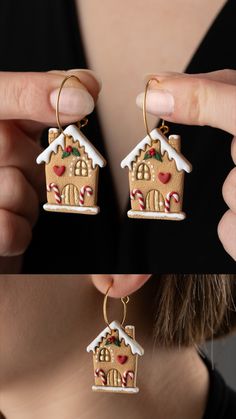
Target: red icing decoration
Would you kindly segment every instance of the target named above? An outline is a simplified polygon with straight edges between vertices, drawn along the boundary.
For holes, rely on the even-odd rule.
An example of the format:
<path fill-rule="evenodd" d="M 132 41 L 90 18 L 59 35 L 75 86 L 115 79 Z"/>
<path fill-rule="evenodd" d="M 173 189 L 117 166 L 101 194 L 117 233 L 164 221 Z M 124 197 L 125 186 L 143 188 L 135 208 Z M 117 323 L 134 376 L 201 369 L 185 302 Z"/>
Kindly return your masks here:
<path fill-rule="evenodd" d="M 65 150 L 66 152 L 71 153 L 73 149 L 72 146 L 67 146 Z"/>
<path fill-rule="evenodd" d="M 124 364 L 127 362 L 128 358 L 128 356 L 122 355 L 118 355 L 117 358 L 118 362 L 123 365 Z"/>
<path fill-rule="evenodd" d="M 112 336 L 108 338 L 107 341 L 107 342 L 112 343 L 114 343 L 115 339 L 116 340 L 115 336 Z"/>
<path fill-rule="evenodd" d="M 156 152 L 157 151 L 153 148 L 152 147 L 149 151 L 150 156 L 154 156 Z"/>
<path fill-rule="evenodd" d="M 168 183 L 171 177 L 171 173 L 165 172 L 167 173 L 160 172 L 158 175 L 158 179 L 164 184 Z"/>
<path fill-rule="evenodd" d="M 65 166 L 59 166 L 55 165 L 54 167 L 53 165 L 53 169 L 56 175 L 58 176 L 62 176 L 65 171 Z"/>

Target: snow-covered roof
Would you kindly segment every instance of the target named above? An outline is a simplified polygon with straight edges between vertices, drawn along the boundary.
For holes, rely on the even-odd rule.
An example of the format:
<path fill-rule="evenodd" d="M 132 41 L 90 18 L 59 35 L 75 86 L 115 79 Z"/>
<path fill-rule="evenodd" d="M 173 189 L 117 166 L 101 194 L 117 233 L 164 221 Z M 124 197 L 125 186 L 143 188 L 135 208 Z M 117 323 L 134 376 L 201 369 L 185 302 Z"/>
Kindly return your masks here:
<path fill-rule="evenodd" d="M 175 159 L 176 166 L 179 171 L 183 170 L 189 173 L 192 169 L 192 165 L 190 163 L 182 154 L 177 152 L 169 143 L 166 138 L 161 132 L 161 131 L 156 128 L 151 131 L 150 135 L 153 140 L 159 140 L 161 148 L 161 154 L 164 154 L 165 150 L 168 153 L 169 159 Z M 127 155 L 127 157 L 122 160 L 121 165 L 122 168 L 127 167 L 131 170 L 132 168 L 132 164 L 136 158 L 139 154 L 141 150 L 145 150 L 146 145 L 152 146 L 151 145 L 152 142 L 148 134 L 143 140 L 139 142 L 135 148 Z"/>
<path fill-rule="evenodd" d="M 118 332 L 119 340 L 124 339 L 125 344 L 130 346 L 132 354 L 136 354 L 140 355 L 140 356 L 144 354 L 144 349 L 133 339 L 125 332 L 121 325 L 118 321 L 112 321 L 114 322 L 110 323 L 109 328 L 108 326 L 93 340 L 87 348 L 87 352 L 91 351 L 95 352 L 96 347 L 98 347 L 104 337 L 105 339 L 107 335 L 111 333 L 111 330 L 115 330 Z"/>
<path fill-rule="evenodd" d="M 85 150 L 89 157 L 92 161 L 92 166 L 94 167 L 97 165 L 103 168 L 106 164 L 106 161 L 97 150 L 89 141 L 79 129 L 76 125 L 69 125 L 63 132 L 68 135 L 73 137 L 73 142 L 79 142 L 80 146 L 84 146 Z M 51 142 L 49 146 L 39 155 L 36 161 L 39 164 L 44 162 L 44 163 L 48 164 L 50 159 L 51 154 L 53 151 L 56 155 L 59 145 L 64 151 L 65 145 L 65 137 L 62 132 L 55 140 Z"/>

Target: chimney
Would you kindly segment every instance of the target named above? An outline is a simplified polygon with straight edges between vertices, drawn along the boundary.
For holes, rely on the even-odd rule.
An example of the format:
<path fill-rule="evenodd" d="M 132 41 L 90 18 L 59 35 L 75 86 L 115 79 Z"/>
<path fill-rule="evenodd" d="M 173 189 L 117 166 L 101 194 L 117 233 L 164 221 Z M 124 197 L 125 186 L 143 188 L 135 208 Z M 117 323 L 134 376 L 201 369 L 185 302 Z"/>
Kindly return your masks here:
<path fill-rule="evenodd" d="M 48 132 L 48 140 L 49 144 L 52 142 L 59 136 L 60 130 L 56 128 L 50 128 Z"/>
<path fill-rule="evenodd" d="M 126 334 L 132 338 L 133 339 L 135 339 L 135 330 L 134 326 L 130 325 L 126 326 L 125 325 L 125 330 Z"/>
<path fill-rule="evenodd" d="M 170 135 L 168 138 L 169 144 L 178 152 L 182 151 L 181 150 L 181 139 L 180 135 Z"/>

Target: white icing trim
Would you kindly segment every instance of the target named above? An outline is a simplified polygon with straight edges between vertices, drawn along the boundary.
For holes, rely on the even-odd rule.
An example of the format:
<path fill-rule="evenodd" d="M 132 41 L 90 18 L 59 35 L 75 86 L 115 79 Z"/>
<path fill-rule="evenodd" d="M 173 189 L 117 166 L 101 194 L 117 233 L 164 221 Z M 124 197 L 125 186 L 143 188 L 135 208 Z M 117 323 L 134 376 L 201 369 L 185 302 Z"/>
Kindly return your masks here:
<path fill-rule="evenodd" d="M 73 142 L 79 142 L 80 146 L 85 148 L 85 150 L 89 157 L 92 161 L 92 165 L 93 169 L 96 165 L 103 167 L 106 165 L 106 161 L 98 151 L 89 141 L 79 129 L 76 125 L 69 125 L 64 131 L 64 133 L 73 137 Z M 59 145 L 64 151 L 65 143 L 65 138 L 62 132 L 58 138 L 51 142 L 49 146 L 37 157 L 36 162 L 39 164 L 44 163 L 48 164 L 50 159 L 51 154 L 53 151 L 56 155 Z"/>
<path fill-rule="evenodd" d="M 69 212 L 74 211 L 80 213 L 80 212 L 83 213 L 87 212 L 91 214 L 98 214 L 100 210 L 100 208 L 96 206 L 96 207 L 77 206 L 63 205 L 57 204 L 59 205 L 45 203 L 43 206 L 43 208 L 47 211 L 54 211 L 58 212 L 67 211 Z"/>
<path fill-rule="evenodd" d="M 118 321 L 112 321 L 114 322 L 110 323 L 109 328 L 108 326 L 93 340 L 87 348 L 87 352 L 93 351 L 95 354 L 96 347 L 98 347 L 104 337 L 105 339 L 107 335 L 110 334 L 110 329 L 113 330 L 117 330 L 118 332 L 119 340 L 124 339 L 125 344 L 130 346 L 132 354 L 137 354 L 141 356 L 144 354 L 144 349 L 133 339 L 129 336 L 127 334 L 123 329 L 121 325 Z"/>
<path fill-rule="evenodd" d="M 167 213 L 163 212 L 139 211 L 129 210 L 127 213 L 128 217 L 131 218 L 140 218 L 159 219 L 163 219 L 178 220 L 182 220 L 186 218 L 186 214 L 182 212 L 178 213 Z"/>
<path fill-rule="evenodd" d="M 192 166 L 188 160 L 180 153 L 177 152 L 168 142 L 165 136 L 156 128 L 151 131 L 150 135 L 153 140 L 159 140 L 161 147 L 161 153 L 164 154 L 165 150 L 168 154 L 169 158 L 175 160 L 176 166 L 179 171 L 183 170 L 188 173 L 192 171 Z M 122 160 L 121 165 L 122 168 L 127 167 L 131 170 L 132 163 L 135 161 L 141 150 L 145 150 L 146 145 L 151 146 L 152 143 L 150 137 L 147 135 L 143 140 L 139 142 L 137 146 Z"/>
<path fill-rule="evenodd" d="M 95 386 L 95 385 L 91 387 L 93 391 L 97 391 L 102 392 L 100 391 L 109 392 L 127 393 L 132 393 L 134 394 L 139 392 L 139 388 L 135 387 L 122 387 L 104 386 Z"/>

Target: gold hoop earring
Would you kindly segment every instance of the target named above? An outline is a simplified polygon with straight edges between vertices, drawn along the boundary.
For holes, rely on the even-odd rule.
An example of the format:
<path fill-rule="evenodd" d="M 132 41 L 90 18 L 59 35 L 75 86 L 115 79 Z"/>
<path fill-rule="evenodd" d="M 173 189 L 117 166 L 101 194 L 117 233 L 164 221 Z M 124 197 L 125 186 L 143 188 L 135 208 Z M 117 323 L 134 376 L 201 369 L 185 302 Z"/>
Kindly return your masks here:
<path fill-rule="evenodd" d="M 47 202 L 43 207 L 46 211 L 94 215 L 98 214 L 100 209 L 97 205 L 98 176 L 99 168 L 106 166 L 106 161 L 80 130 L 89 122 L 87 116 L 75 124 L 70 125 L 64 130 L 61 125 L 59 108 L 60 104 L 60 98 L 63 87 L 68 80 L 74 78 L 81 84 L 81 80 L 75 75 L 69 75 L 63 79 L 59 89 L 56 107 L 56 117 L 58 128 L 50 128 L 48 136 L 49 146 L 40 154 L 36 160 L 38 164 L 45 163 L 46 178 Z"/>
<path fill-rule="evenodd" d="M 153 81 L 157 82 L 158 84 L 160 83 L 158 79 L 156 78 L 150 78 L 146 84 L 144 93 L 143 102 L 143 119 L 147 135 L 148 135 L 152 142 L 151 134 L 150 136 L 150 131 L 148 125 L 147 119 L 146 104 L 147 94 L 149 86 Z M 159 127 L 159 129 L 165 136 L 169 131 L 169 127 L 166 125 L 164 120 L 162 120 L 161 127 Z"/>
<path fill-rule="evenodd" d="M 110 328 L 110 322 L 108 321 L 107 310 L 107 304 L 108 296 L 109 292 L 113 285 L 113 281 L 108 288 L 104 297 L 103 306 L 103 312 L 104 320 L 107 326 Z M 129 302 L 129 296 L 127 296 L 120 299 L 123 305 L 123 315 L 121 323 L 120 321 L 121 326 L 123 326 L 126 319 L 127 311 L 127 305 Z"/>
<path fill-rule="evenodd" d="M 104 297 L 103 306 L 103 312 L 104 320 L 107 326 L 87 347 L 87 352 L 93 352 L 94 376 L 95 382 L 92 388 L 93 391 L 119 393 L 124 393 L 135 394 L 140 390 L 136 385 L 138 356 L 142 356 L 145 352 L 135 339 L 135 330 L 134 326 L 124 326 L 127 313 L 127 305 L 129 302 L 129 296 L 120 299 L 123 305 L 123 316 L 121 324 L 116 320 L 109 323 L 107 313 L 107 301 L 111 287 L 112 289 L 113 281 L 109 286 Z"/>
<path fill-rule="evenodd" d="M 186 215 L 182 211 L 184 187 L 184 180 L 185 172 L 190 173 L 192 169 L 191 163 L 181 154 L 180 149 L 181 140 L 179 135 L 169 135 L 168 139 L 166 135 L 169 131 L 169 127 L 166 125 L 164 120 L 162 120 L 160 128 L 155 128 L 150 132 L 148 125 L 146 106 L 147 94 L 150 83 L 154 81 L 159 83 L 159 79 L 151 77 L 145 85 L 143 101 L 143 119 L 146 132 L 146 137 L 142 139 L 130 153 L 122 160 L 121 165 L 122 168 L 128 167 L 129 171 L 130 194 L 131 208 L 127 214 L 129 218 L 148 219 L 171 220 L 177 221 L 185 219 Z"/>
<path fill-rule="evenodd" d="M 57 99 L 56 108 L 56 117 L 58 128 L 60 133 L 62 133 L 66 136 L 63 129 L 61 125 L 60 118 L 59 106 L 61 93 L 64 86 L 67 81 L 72 78 L 76 79 L 79 83 L 80 84 L 82 85 L 82 83 L 78 76 L 72 75 L 68 75 L 70 76 L 65 77 L 60 86 Z M 81 129 L 82 128 L 88 124 L 88 118 L 86 117 L 82 119 L 82 123 L 81 121 L 77 121 L 76 125 Z"/>

